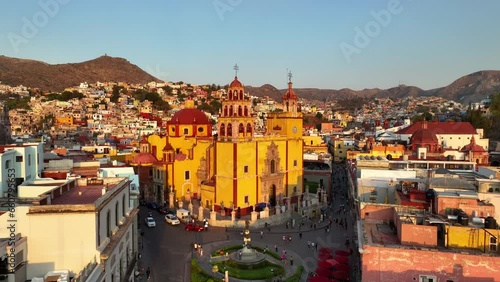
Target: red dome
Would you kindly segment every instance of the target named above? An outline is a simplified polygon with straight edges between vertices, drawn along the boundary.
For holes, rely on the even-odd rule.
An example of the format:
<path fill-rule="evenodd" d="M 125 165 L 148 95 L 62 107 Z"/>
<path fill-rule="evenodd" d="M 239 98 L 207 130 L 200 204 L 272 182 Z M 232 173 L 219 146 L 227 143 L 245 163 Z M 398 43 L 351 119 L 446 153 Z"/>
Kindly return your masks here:
<path fill-rule="evenodd" d="M 144 153 L 139 153 L 134 157 L 133 162 L 133 163 L 138 164 L 152 164 L 157 162 L 157 160 L 151 153 L 147 153 L 143 152 Z"/>
<path fill-rule="evenodd" d="M 472 136 L 471 141 L 468 145 L 464 146 L 461 150 L 463 152 L 470 152 L 468 151 L 477 152 L 486 152 L 484 148 L 481 146 L 476 144 L 475 142 L 475 138 L 476 137 Z"/>
<path fill-rule="evenodd" d="M 430 144 L 438 144 L 438 139 L 436 135 L 430 130 L 425 128 L 421 128 L 413 133 L 411 137 L 410 142 L 412 144 L 423 144 L 421 143 Z"/>
<path fill-rule="evenodd" d="M 289 87 L 287 91 L 283 96 L 282 98 L 285 100 L 286 99 L 296 99 L 298 98 L 296 94 L 294 92 L 292 88 L 292 82 L 290 82 L 288 83 Z"/>
<path fill-rule="evenodd" d="M 205 113 L 200 110 L 193 108 L 186 108 L 181 110 L 174 114 L 168 124 L 185 124 L 190 125 L 194 124 L 199 125 L 211 125 L 211 123 Z"/>
<path fill-rule="evenodd" d="M 238 79 L 236 75 L 235 78 L 231 83 L 229 87 L 243 87 L 243 85 Z"/>

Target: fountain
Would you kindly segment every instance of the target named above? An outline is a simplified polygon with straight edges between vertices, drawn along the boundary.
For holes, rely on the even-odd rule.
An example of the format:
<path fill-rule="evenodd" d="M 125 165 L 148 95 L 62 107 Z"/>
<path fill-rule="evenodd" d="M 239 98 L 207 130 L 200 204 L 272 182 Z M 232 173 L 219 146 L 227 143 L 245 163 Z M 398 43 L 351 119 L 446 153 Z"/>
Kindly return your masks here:
<path fill-rule="evenodd" d="M 243 232 L 244 237 L 243 238 L 243 248 L 238 251 L 234 252 L 230 254 L 230 259 L 240 264 L 249 265 L 257 264 L 265 260 L 265 255 L 250 247 L 251 238 L 250 235 L 250 226 L 249 228 L 250 221 L 246 219 L 245 225 L 245 229 Z"/>

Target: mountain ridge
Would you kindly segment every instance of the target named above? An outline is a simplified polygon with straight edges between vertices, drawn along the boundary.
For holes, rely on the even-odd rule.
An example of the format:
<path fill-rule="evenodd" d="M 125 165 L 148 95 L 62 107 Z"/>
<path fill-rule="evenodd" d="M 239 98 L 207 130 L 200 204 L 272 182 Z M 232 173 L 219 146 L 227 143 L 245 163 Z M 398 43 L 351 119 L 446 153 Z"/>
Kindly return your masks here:
<path fill-rule="evenodd" d="M 69 87 L 78 85 L 82 82 L 115 81 L 144 84 L 153 81 L 162 81 L 123 58 L 104 55 L 94 59 L 78 63 L 52 64 L 30 59 L 13 58 L 0 55 L 0 81 L 11 86 L 23 85 L 28 87 L 39 88 L 45 91 L 61 91 Z M 470 102 L 478 102 L 486 98 L 491 94 L 500 92 L 500 70 L 480 70 L 458 78 L 448 85 L 428 90 L 424 90 L 416 86 L 400 85 L 386 89 L 374 88 L 355 90 L 347 88 L 337 89 L 303 88 L 293 88 L 298 96 L 310 100 L 316 100 L 325 102 L 337 99 L 368 98 L 397 98 L 431 96 L 438 96 L 466 104 Z M 279 100 L 287 89 L 279 89 L 270 84 L 264 84 L 260 86 L 245 86 L 247 91 L 253 96 L 262 97 L 267 96 Z"/>

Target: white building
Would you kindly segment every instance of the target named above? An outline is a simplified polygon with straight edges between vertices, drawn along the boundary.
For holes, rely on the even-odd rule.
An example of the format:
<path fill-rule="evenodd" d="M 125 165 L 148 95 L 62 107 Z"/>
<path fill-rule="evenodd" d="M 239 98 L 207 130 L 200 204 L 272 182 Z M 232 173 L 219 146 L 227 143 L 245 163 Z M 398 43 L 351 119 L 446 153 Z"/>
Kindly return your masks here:
<path fill-rule="evenodd" d="M 16 280 L 8 281 L 17 281 L 18 276 L 27 279 L 42 277 L 50 271 L 66 269 L 81 281 L 133 281 L 133 272 L 137 255 L 137 209 L 129 205 L 130 191 L 130 182 L 128 178 L 96 178 L 94 179 L 57 180 L 41 180 L 27 181 L 18 187 L 18 204 L 15 210 L 15 231 L 23 248 L 16 248 Z M 8 226 L 13 219 L 8 212 L 0 215 L 1 226 Z M 10 238 L 10 231 L 3 228 L 0 232 L 0 238 Z"/>

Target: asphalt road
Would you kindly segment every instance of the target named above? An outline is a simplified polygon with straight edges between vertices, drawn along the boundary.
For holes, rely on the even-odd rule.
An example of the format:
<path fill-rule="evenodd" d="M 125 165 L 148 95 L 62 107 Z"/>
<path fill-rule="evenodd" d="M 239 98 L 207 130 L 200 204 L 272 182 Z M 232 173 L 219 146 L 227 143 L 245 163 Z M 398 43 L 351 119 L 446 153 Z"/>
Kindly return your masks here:
<path fill-rule="evenodd" d="M 162 282 L 166 281 L 179 282 L 189 281 L 189 264 L 194 242 L 202 245 L 227 239 L 225 228 L 210 227 L 208 231 L 197 232 L 184 230 L 184 224 L 173 226 L 166 223 L 163 215 L 155 211 L 152 211 L 157 227 L 149 228 L 145 225 L 144 220 L 150 210 L 146 207 L 140 206 L 140 218 L 141 228 L 144 232 L 144 248 L 140 243 L 139 248 L 142 256 L 140 264 L 143 268 L 151 267 L 151 281 Z M 257 241 L 273 249 L 276 244 L 280 252 L 284 249 L 291 250 L 301 257 L 307 272 L 313 272 L 316 268 L 318 259 L 317 254 L 313 249 L 308 247 L 307 241 L 314 242 L 320 247 L 327 247 L 335 249 L 346 249 L 345 243 L 346 237 L 353 238 L 353 219 L 350 214 L 350 210 L 335 216 L 333 212 L 329 215 L 347 220 L 347 228 L 333 224 L 329 232 L 325 231 L 328 220 L 320 223 L 317 217 L 314 222 L 307 219 L 303 220 L 304 224 L 299 231 L 298 224 L 293 229 L 284 225 L 272 226 L 270 231 L 264 229 L 263 239 L 259 238 L 261 229 L 251 229 L 251 237 L 253 242 Z M 333 189 L 345 193 L 346 181 L 341 177 L 345 174 L 338 171 L 333 176 Z M 349 207 L 345 198 L 338 196 L 344 193 L 338 193 L 334 199 L 333 210 L 342 205 Z M 357 281 L 359 277 L 355 274 L 358 263 L 354 261 L 357 257 L 351 256 L 351 281 Z M 242 240 L 241 230 L 233 230 L 229 229 L 230 239 Z M 292 237 L 292 242 L 283 242 L 282 236 Z M 311 227 L 315 222 L 317 229 Z M 302 239 L 298 236 L 302 232 Z"/>
<path fill-rule="evenodd" d="M 185 279 L 189 273 L 189 269 L 186 269 L 186 261 L 190 259 L 189 252 L 195 242 L 202 245 L 208 243 L 226 239 L 225 228 L 211 228 L 207 231 L 197 232 L 184 230 L 184 224 L 173 226 L 166 223 L 164 219 L 164 215 L 156 211 L 152 211 L 157 227 L 149 228 L 145 225 L 144 220 L 150 210 L 146 207 L 140 206 L 140 222 L 141 231 L 144 231 L 143 242 L 144 240 L 144 249 L 140 243 L 139 247 L 141 255 L 141 264 L 145 269 L 150 266 L 151 272 L 151 277 L 150 281 L 162 282 L 166 281 L 179 282 L 190 281 Z"/>

